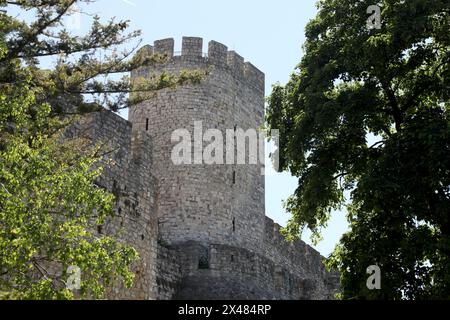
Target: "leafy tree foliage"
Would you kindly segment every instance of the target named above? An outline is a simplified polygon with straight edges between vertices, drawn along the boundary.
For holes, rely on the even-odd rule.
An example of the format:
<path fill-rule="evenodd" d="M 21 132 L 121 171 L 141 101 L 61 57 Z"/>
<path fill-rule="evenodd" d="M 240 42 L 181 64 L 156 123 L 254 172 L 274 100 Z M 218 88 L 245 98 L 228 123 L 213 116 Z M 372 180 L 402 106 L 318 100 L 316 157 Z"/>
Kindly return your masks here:
<path fill-rule="evenodd" d="M 200 81 L 203 71 L 186 71 L 179 75 L 164 74 L 148 81 L 141 79 L 132 84 L 127 75 L 119 77 L 140 66 L 165 62 L 166 57 L 158 55 L 148 57 L 141 54 L 131 57 L 135 46 L 127 50 L 130 41 L 139 36 L 139 32 L 125 33 L 129 23 L 112 20 L 103 25 L 99 17 L 94 17 L 90 30 L 85 36 L 73 35 L 64 26 L 63 21 L 75 4 L 87 4 L 90 0 L 22 0 L 12 1 L 0 0 L 0 105 L 0 298 L 35 299 L 103 298 L 106 288 L 121 280 L 128 286 L 132 284 L 134 276 L 129 267 L 138 257 L 137 251 L 110 237 L 98 235 L 92 231 L 108 217 L 113 215 L 113 196 L 104 190 L 97 188 L 94 182 L 101 173 L 101 152 L 79 138 L 71 140 L 63 136 L 64 128 L 76 119 L 74 115 L 106 109 L 115 111 L 141 101 L 159 89 Z M 68 269 L 71 265 L 81 269 L 81 288 L 75 293 L 67 289 Z M 55 62 L 55 67 L 42 70 L 39 62 L 49 58 Z"/>
<path fill-rule="evenodd" d="M 405 299 L 450 298 L 450 139 L 449 117 L 450 69 L 450 9 L 448 1 L 438 0 L 378 1 L 381 12 L 381 29 L 367 28 L 367 9 L 374 1 L 322 0 L 318 3 L 319 14 L 307 25 L 303 57 L 297 69 L 286 86 L 275 85 L 269 100 L 267 121 L 270 128 L 280 130 L 280 167 L 299 178 L 298 189 L 284 204 L 293 217 L 284 232 L 291 237 L 297 237 L 305 227 L 312 230 L 315 240 L 319 240 L 321 227 L 325 226 L 333 209 L 347 207 L 350 230 L 344 235 L 328 263 L 340 271 L 344 298 L 391 299 Z M 368 275 L 365 270 L 373 264 L 381 268 L 382 290 L 369 290 L 366 285 Z M 351 198 L 346 200 L 345 193 L 350 192 Z"/>

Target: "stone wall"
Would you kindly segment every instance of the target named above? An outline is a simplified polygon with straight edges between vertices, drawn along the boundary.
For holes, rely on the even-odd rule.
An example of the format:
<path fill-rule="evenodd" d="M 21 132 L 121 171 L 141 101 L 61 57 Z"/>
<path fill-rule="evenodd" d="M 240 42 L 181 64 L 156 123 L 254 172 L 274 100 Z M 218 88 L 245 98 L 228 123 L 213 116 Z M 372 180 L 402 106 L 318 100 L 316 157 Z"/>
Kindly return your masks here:
<path fill-rule="evenodd" d="M 339 288 L 339 275 L 326 272 L 322 262 L 323 257 L 315 250 L 301 241 L 292 244 L 285 241 L 277 230 L 278 226 L 268 219 L 266 226 L 272 227 L 271 232 L 267 231 L 273 238 L 273 243 L 265 242 L 264 247 L 267 253 L 272 254 L 262 255 L 248 249 L 221 244 L 211 244 L 207 246 L 201 243 L 191 241 L 174 246 L 166 247 L 159 246 L 158 267 L 162 272 L 158 273 L 159 299 L 204 300 L 216 299 L 223 300 L 248 299 L 267 300 L 280 299 L 287 300 L 310 299 L 333 299 Z"/>
<path fill-rule="evenodd" d="M 141 260 L 133 266 L 133 270 L 136 274 L 135 286 L 130 290 L 126 289 L 119 285 L 107 295 L 111 299 L 156 299 L 158 294 L 156 282 L 157 240 L 157 225 L 156 211 L 157 183 L 152 174 L 151 139 L 144 132 L 132 132 L 132 124 L 114 113 L 105 111 L 88 115 L 83 118 L 76 127 L 76 135 L 91 140 L 93 144 L 100 147 L 104 155 L 102 176 L 97 181 L 98 186 L 106 189 L 113 193 L 116 199 L 115 208 L 115 217 L 106 222 L 104 226 L 98 226 L 97 233 L 111 235 L 123 242 L 132 246 L 139 252 Z"/>
<path fill-rule="evenodd" d="M 332 299 L 339 289 L 339 275 L 334 273 L 327 272 L 323 263 L 325 258 L 316 250 L 302 241 L 288 242 L 286 240 L 280 232 L 281 226 L 277 224 L 270 218 L 266 217 L 265 220 L 264 247 L 265 251 L 264 256 L 274 262 L 281 273 L 285 274 L 287 272 L 303 280 L 301 286 L 305 287 L 305 291 L 300 295 L 304 298 L 313 299 Z"/>
<path fill-rule="evenodd" d="M 179 256 L 178 252 L 170 249 L 163 246 L 158 246 L 158 256 L 157 271 L 158 271 L 156 280 L 158 289 L 158 294 L 157 299 L 162 300 L 172 300 L 175 294 L 180 291 L 183 278 L 183 270 L 181 262 Z"/>

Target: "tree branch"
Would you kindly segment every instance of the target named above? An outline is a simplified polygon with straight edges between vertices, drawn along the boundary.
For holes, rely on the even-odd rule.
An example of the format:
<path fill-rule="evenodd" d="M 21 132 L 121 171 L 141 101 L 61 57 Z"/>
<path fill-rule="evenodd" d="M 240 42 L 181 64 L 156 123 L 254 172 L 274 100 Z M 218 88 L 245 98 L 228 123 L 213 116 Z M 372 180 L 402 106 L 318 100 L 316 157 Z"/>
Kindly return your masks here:
<path fill-rule="evenodd" d="M 383 90 L 385 93 L 387 97 L 392 111 L 392 115 L 394 118 L 395 126 L 397 131 L 401 131 L 401 125 L 403 122 L 403 114 L 400 108 L 396 97 L 394 92 L 391 88 L 389 84 L 389 83 L 384 80 L 380 80 Z"/>

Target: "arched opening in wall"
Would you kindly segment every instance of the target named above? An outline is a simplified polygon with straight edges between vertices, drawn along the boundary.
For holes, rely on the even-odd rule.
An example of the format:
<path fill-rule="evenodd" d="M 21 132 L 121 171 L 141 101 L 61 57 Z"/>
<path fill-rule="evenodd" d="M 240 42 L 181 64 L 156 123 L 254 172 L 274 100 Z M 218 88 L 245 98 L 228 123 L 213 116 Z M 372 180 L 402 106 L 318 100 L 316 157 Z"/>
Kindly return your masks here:
<path fill-rule="evenodd" d="M 208 269 L 210 268 L 209 261 L 209 253 L 208 248 L 201 248 L 199 252 L 199 260 L 198 269 L 203 270 Z"/>
<path fill-rule="evenodd" d="M 236 230 L 236 221 L 234 217 L 232 220 L 232 229 L 234 233 Z"/>

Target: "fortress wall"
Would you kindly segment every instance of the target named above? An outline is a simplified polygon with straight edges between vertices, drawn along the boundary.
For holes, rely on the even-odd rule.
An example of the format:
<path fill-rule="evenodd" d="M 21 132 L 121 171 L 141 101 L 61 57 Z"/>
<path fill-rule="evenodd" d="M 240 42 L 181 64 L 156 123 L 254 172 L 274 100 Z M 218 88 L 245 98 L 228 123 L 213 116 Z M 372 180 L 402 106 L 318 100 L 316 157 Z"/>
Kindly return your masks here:
<path fill-rule="evenodd" d="M 250 299 L 283 299 L 287 300 L 296 299 L 322 299 L 326 297 L 332 298 L 333 292 L 324 278 L 311 277 L 311 275 L 301 275 L 285 266 L 279 265 L 269 258 L 246 249 L 226 245 L 212 244 L 206 247 L 200 243 L 190 241 L 184 244 L 179 244 L 174 247 L 159 247 L 158 260 L 158 272 L 159 299 L 191 299 L 198 300 L 219 299 L 223 300 Z"/>
<path fill-rule="evenodd" d="M 158 246 L 158 251 L 157 276 L 156 280 L 158 288 L 157 300 L 169 300 L 173 299 L 174 295 L 180 290 L 183 277 L 183 269 L 177 252 L 163 246 Z"/>
<path fill-rule="evenodd" d="M 98 227 L 97 233 L 111 235 L 135 248 L 139 252 L 141 260 L 133 266 L 133 271 L 136 272 L 135 284 L 131 291 L 118 284 L 108 295 L 109 299 L 154 299 L 157 295 L 156 279 L 157 237 L 156 210 L 156 191 L 157 183 L 152 174 L 151 139 L 141 132 L 132 132 L 132 127 L 130 123 L 114 113 L 106 111 L 85 116 L 77 127 L 78 135 L 91 140 L 93 144 L 100 145 L 104 154 L 104 171 L 96 183 L 101 187 L 106 189 L 114 194 L 116 198 L 115 209 L 116 216 L 103 225 Z"/>
<path fill-rule="evenodd" d="M 276 265 L 293 273 L 297 276 L 308 279 L 314 284 L 309 296 L 314 299 L 323 299 L 324 296 L 332 298 L 337 291 L 339 282 L 339 275 L 327 272 L 323 262 L 325 258 L 320 253 L 310 246 L 300 240 L 293 242 L 288 242 L 280 232 L 281 226 L 277 224 L 270 218 L 266 217 L 265 220 L 264 246 L 265 250 L 265 256 L 272 260 Z"/>
<path fill-rule="evenodd" d="M 305 298 L 308 293 L 305 289 L 304 284 L 305 281 L 287 270 L 277 265 L 273 261 L 262 255 L 245 249 L 233 247 L 225 245 L 211 245 L 211 271 L 213 278 L 228 278 L 223 286 L 221 281 L 217 281 L 215 292 L 225 292 L 235 291 L 233 295 L 225 295 L 233 300 L 236 293 L 243 299 L 300 299 Z M 210 281 L 213 286 L 215 281 Z"/>

